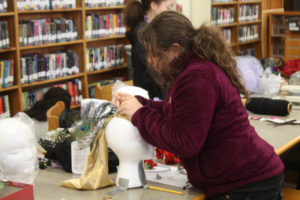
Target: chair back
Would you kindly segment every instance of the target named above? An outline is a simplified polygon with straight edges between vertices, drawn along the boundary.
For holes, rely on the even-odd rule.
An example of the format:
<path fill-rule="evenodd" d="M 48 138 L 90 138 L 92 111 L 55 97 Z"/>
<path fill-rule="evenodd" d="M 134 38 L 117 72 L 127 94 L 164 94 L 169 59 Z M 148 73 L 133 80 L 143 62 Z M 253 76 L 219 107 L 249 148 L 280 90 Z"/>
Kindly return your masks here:
<path fill-rule="evenodd" d="M 94 89 L 94 98 L 97 99 L 101 99 L 109 101 L 113 100 L 112 99 L 112 90 L 113 84 L 109 84 L 111 85 L 100 86 L 96 86 Z M 128 85 L 133 85 L 133 81 L 131 80 L 123 82 Z"/>
<path fill-rule="evenodd" d="M 48 109 L 46 115 L 47 115 L 48 125 L 48 130 L 54 130 L 58 128 L 59 126 L 59 118 L 63 110 L 65 110 L 65 103 L 62 101 L 58 101 L 57 103 Z"/>

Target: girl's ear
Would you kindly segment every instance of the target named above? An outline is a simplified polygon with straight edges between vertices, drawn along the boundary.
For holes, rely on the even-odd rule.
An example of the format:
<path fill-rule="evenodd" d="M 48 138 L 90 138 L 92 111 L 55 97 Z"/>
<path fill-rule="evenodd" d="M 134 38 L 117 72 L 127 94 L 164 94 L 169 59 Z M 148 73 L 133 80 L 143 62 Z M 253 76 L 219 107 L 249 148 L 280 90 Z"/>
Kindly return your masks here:
<path fill-rule="evenodd" d="M 170 63 L 180 55 L 181 51 L 181 46 L 177 43 L 173 43 L 166 52 L 167 60 L 168 65 Z"/>
<path fill-rule="evenodd" d="M 177 43 L 173 43 L 169 49 L 175 56 L 176 57 L 178 57 L 181 53 L 181 46 Z"/>

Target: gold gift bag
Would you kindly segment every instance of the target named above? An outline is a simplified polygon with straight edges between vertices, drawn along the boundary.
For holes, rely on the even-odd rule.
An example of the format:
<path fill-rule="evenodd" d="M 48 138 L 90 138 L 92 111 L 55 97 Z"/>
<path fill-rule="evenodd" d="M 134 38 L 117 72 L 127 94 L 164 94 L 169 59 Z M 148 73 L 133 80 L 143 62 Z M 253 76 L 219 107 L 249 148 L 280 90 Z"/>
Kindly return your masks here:
<path fill-rule="evenodd" d="M 91 190 L 102 188 L 108 186 L 115 185 L 108 175 L 108 149 L 106 140 L 105 135 L 105 127 L 111 118 L 112 117 L 108 117 L 105 122 L 96 135 L 93 140 L 92 145 L 92 149 L 86 160 L 82 175 L 81 175 L 80 179 L 73 179 L 64 181 L 60 184 L 62 186 L 74 189 Z"/>

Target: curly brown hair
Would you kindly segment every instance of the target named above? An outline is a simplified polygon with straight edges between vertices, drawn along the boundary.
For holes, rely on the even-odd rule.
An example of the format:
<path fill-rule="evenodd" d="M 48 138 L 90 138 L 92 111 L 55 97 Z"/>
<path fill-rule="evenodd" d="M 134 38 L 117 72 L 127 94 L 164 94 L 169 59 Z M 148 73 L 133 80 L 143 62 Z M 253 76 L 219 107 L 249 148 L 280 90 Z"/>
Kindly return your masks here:
<path fill-rule="evenodd" d="M 59 87 L 54 87 L 49 89 L 48 90 L 45 94 L 44 94 L 42 99 L 36 102 L 31 108 L 24 111 L 28 116 L 35 119 L 39 121 L 46 121 L 47 119 L 47 115 L 46 117 L 47 110 L 59 101 L 63 101 L 65 104 L 65 108 L 66 110 L 70 109 L 71 99 L 71 97 L 69 93 L 65 90 Z"/>
<path fill-rule="evenodd" d="M 181 56 L 180 56 L 172 62 L 172 65 L 176 64 L 176 67 L 164 67 L 161 72 L 154 71 L 150 65 L 148 69 L 154 73 L 154 76 L 161 86 L 168 84 L 168 86 L 172 86 L 175 80 L 184 69 L 182 68 L 181 58 L 186 51 L 191 51 L 199 57 L 210 61 L 214 63 L 223 70 L 232 83 L 237 89 L 239 93 L 244 95 L 249 100 L 249 94 L 244 84 L 238 71 L 235 59 L 232 57 L 234 56 L 230 47 L 226 42 L 222 33 L 218 28 L 213 26 L 203 25 L 198 29 L 194 29 L 192 24 L 188 18 L 174 11 L 166 11 L 157 16 L 147 25 L 140 29 L 138 36 L 140 41 L 145 47 L 147 54 L 159 57 L 162 61 L 164 60 L 163 56 L 165 51 L 166 51 L 175 43 L 179 44 L 181 48 Z"/>

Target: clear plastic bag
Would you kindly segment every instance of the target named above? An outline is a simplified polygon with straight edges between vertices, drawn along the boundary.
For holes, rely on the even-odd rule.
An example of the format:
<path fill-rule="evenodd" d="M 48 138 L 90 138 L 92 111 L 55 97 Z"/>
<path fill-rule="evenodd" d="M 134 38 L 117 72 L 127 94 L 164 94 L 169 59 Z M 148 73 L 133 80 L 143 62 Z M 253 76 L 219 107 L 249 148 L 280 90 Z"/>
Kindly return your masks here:
<path fill-rule="evenodd" d="M 290 76 L 289 83 L 291 85 L 300 85 L 300 71 L 299 71 L 297 72 L 296 72 Z"/>
<path fill-rule="evenodd" d="M 259 93 L 262 94 L 278 94 L 280 90 L 280 86 L 282 81 L 280 74 L 277 76 L 273 74 L 272 73 L 268 67 L 261 78 L 260 76 L 259 83 Z"/>
<path fill-rule="evenodd" d="M 26 113 L 20 112 L 22 113 L 17 113 L 14 117 L 10 118 L 1 119 L 0 122 L 0 180 L 5 181 L 10 181 L 24 183 L 28 184 L 32 184 L 37 173 L 39 168 L 38 165 L 36 135 L 35 135 L 33 122 L 30 117 L 25 114 Z"/>

